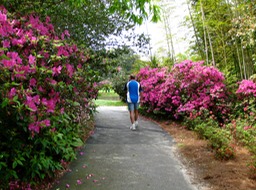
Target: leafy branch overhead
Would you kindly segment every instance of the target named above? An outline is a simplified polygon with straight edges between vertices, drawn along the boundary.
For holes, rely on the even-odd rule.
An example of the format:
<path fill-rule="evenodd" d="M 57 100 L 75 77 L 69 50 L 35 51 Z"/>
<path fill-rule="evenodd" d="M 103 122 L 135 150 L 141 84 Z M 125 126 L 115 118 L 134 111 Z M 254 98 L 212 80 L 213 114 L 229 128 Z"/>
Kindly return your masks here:
<path fill-rule="evenodd" d="M 66 1 L 60 0 L 48 0 L 44 1 L 38 0 L 29 0 L 25 1 L 21 0 L 3 0 L 3 4 L 8 11 L 17 13 L 21 15 L 27 15 L 25 14 L 35 13 L 42 18 L 48 16 L 51 18 L 51 22 L 55 27 L 56 34 L 61 34 L 64 30 L 68 30 L 72 39 L 78 44 L 95 49 L 101 49 L 107 46 L 113 46 L 114 43 L 121 47 L 122 41 L 112 41 L 110 45 L 107 39 L 112 36 L 120 36 L 123 31 L 132 31 L 136 24 L 142 24 L 143 20 L 150 19 L 155 22 L 159 20 L 160 16 L 159 8 L 150 1 L 133 0 L 119 1 L 115 0 L 111 1 L 103 0 L 70 0 Z M 139 37 L 134 34 L 134 32 L 130 32 L 126 34 L 125 39 L 135 37 L 136 41 Z M 133 44 L 137 44 L 135 40 Z"/>

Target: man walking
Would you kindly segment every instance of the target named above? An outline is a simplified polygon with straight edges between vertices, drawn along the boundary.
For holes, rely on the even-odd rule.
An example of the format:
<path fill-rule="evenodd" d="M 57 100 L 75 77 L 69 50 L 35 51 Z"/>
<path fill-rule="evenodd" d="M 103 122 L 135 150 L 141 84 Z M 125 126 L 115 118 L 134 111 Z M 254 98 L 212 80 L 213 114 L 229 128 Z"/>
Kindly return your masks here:
<path fill-rule="evenodd" d="M 142 90 L 141 86 L 139 82 L 135 80 L 135 76 L 134 75 L 130 75 L 130 79 L 128 83 L 125 85 L 125 89 L 127 92 L 127 97 L 128 109 L 130 114 L 130 118 L 132 125 L 130 128 L 132 130 L 136 130 L 136 128 L 138 125 L 138 111 L 140 99 L 140 94 Z"/>

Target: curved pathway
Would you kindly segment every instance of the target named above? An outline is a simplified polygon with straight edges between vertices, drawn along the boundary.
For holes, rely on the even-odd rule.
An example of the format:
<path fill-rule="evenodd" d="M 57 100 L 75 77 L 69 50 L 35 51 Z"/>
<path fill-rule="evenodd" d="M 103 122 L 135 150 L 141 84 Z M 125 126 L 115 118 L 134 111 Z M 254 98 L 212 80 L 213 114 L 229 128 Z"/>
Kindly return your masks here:
<path fill-rule="evenodd" d="M 88 139 L 85 146 L 79 153 L 78 159 L 73 162 L 70 167 L 72 169 L 64 175 L 56 186 L 52 190 L 65 190 L 66 188 L 74 190 L 196 190 L 197 188 L 190 183 L 188 178 L 185 174 L 183 167 L 174 155 L 173 151 L 175 144 L 172 138 L 157 125 L 150 121 L 140 118 L 139 121 L 139 127 L 135 132 L 129 129 L 130 123 L 129 118 L 129 114 L 126 107 L 98 107 L 98 112 L 95 117 L 96 123 L 95 133 Z"/>

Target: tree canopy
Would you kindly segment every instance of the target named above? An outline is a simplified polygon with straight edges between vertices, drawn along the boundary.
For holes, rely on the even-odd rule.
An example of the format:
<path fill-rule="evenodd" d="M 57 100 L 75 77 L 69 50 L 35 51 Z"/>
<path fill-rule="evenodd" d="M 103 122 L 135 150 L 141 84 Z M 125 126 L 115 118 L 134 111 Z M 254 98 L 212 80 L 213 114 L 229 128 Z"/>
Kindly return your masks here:
<path fill-rule="evenodd" d="M 146 37 L 141 38 L 141 34 L 136 36 L 131 30 L 138 24 L 142 24 L 144 19 L 150 19 L 154 22 L 159 21 L 159 8 L 149 0 L 127 0 L 123 1 L 113 0 L 70 0 L 66 1 L 58 0 L 29 0 L 25 1 L 21 0 L 2 0 L 3 4 L 9 12 L 14 12 L 20 15 L 24 15 L 33 13 L 38 15 L 42 18 L 49 16 L 54 26 L 57 33 L 61 33 L 65 30 L 69 31 L 72 40 L 74 40 L 77 44 L 81 44 L 94 49 L 100 49 L 107 46 L 119 46 L 124 44 L 121 39 L 110 42 L 106 40 L 112 36 L 122 36 L 127 39 L 127 38 L 134 39 L 136 42 L 138 39 L 146 41 Z M 122 35 L 122 32 L 130 30 L 131 32 Z"/>

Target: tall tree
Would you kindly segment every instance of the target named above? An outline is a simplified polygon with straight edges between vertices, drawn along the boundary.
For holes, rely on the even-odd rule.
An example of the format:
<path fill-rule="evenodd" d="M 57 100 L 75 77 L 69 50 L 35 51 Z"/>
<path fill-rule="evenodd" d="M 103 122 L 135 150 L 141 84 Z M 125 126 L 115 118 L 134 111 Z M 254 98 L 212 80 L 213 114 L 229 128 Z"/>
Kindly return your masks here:
<path fill-rule="evenodd" d="M 190 16 L 193 23 L 194 30 L 196 34 L 197 44 L 205 44 L 204 50 L 205 48 L 203 59 L 209 57 L 209 59 L 216 67 L 225 72 L 227 76 L 232 78 L 236 77 L 239 79 L 248 78 L 255 73 L 256 53 L 255 54 L 256 28 L 256 9 L 255 11 L 256 1 L 234 0 L 190 0 L 187 4 L 190 4 Z M 195 51 L 201 54 L 199 48 L 194 48 Z"/>

